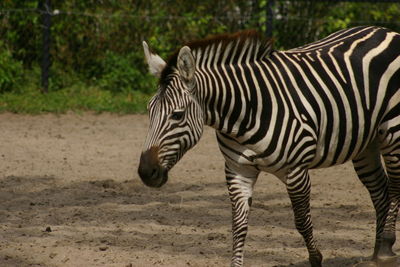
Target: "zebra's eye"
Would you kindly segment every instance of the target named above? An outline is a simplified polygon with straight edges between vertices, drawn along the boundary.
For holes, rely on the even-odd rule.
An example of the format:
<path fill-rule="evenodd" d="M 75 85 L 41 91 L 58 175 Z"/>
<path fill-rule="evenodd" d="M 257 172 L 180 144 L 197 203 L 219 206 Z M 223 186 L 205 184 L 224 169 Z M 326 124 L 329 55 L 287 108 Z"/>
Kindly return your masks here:
<path fill-rule="evenodd" d="M 183 118 L 184 112 L 183 110 L 179 110 L 177 111 L 173 111 L 170 117 L 173 120 L 181 120 Z"/>

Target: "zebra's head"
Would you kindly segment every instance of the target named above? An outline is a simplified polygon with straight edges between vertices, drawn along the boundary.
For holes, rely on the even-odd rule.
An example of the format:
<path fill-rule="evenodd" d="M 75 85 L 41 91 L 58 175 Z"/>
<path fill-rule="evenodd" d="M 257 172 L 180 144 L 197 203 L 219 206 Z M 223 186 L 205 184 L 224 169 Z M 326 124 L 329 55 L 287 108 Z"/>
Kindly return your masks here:
<path fill-rule="evenodd" d="M 199 141 L 203 131 L 204 117 L 203 112 L 196 93 L 197 86 L 195 76 L 195 59 L 189 47 L 185 46 L 172 56 L 168 62 L 168 64 L 158 55 L 151 53 L 146 43 L 143 42 L 145 56 L 151 73 L 160 79 L 157 94 L 148 102 L 148 110 L 150 121 L 149 128 L 140 161 L 138 172 L 143 182 L 147 185 L 153 187 L 160 187 L 165 184 L 168 178 L 168 171 L 180 160 L 183 155 Z"/>

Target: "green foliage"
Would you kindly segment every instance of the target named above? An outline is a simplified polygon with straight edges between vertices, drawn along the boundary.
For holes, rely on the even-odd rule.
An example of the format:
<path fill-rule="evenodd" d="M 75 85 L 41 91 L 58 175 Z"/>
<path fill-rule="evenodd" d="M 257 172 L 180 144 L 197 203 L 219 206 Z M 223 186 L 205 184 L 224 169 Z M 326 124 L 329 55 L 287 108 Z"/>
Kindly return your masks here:
<path fill-rule="evenodd" d="M 23 73 L 23 68 L 21 62 L 13 58 L 11 52 L 4 46 L 0 39 L 0 93 L 6 92 L 8 91 L 17 90 L 21 84 L 21 76 Z"/>
<path fill-rule="evenodd" d="M 141 91 L 149 94 L 154 83 L 153 78 L 149 74 L 141 72 L 136 66 L 139 65 L 133 63 L 140 61 L 135 53 L 124 56 L 111 51 L 107 51 L 104 58 L 97 66 L 97 71 L 92 72 L 97 72 L 93 77 L 99 77 L 98 81 L 94 81 L 103 89 L 107 90 L 114 93 L 118 93 L 123 92 L 128 93 L 134 91 Z"/>
<path fill-rule="evenodd" d="M 60 64 L 56 62 L 51 66 L 50 70 L 49 79 L 49 91 L 55 91 L 60 90 L 64 88 L 70 87 L 76 84 L 82 83 L 82 80 L 80 76 L 72 70 L 70 69 L 66 66 L 60 66 Z M 38 66 L 33 67 L 33 73 L 37 73 L 37 77 L 40 77 L 40 70 Z"/>
<path fill-rule="evenodd" d="M 355 2 L 311 1 L 294 1 L 289 4 L 285 1 L 276 1 L 274 12 L 277 14 L 274 23 L 274 33 L 277 49 L 287 49 L 299 46 L 322 38 L 338 30 L 363 25 L 369 25 L 382 26 L 400 32 L 400 24 L 398 19 L 400 16 L 400 7 L 398 3 L 373 3 Z"/>
<path fill-rule="evenodd" d="M 38 1 L 32 0 L 21 1 L 3 0 L 0 3 L 0 11 L 3 9 L 7 10 L 11 10 L 9 13 L 5 12 L 0 12 L 0 34 L 1 39 L 11 52 L 16 59 L 22 61 L 24 65 L 29 65 L 39 60 L 38 52 L 39 52 L 41 36 L 40 17 L 33 11 L 38 5 Z"/>
<path fill-rule="evenodd" d="M 1 0 L 0 5 L 0 110 L 10 110 L 16 112 L 64 112 L 67 108 L 87 110 L 129 112 L 144 111 L 148 96 L 156 90 L 155 79 L 149 76 L 144 60 L 142 41 L 146 40 L 152 49 L 165 59 L 185 42 L 212 34 L 235 31 L 252 28 L 258 29 L 262 33 L 266 31 L 266 8 L 270 0 L 228 0 L 214 1 L 206 0 L 197 2 L 182 0 L 167 1 L 163 0 L 118 0 L 101 1 L 95 0 L 51 0 L 52 10 L 59 10 L 51 18 L 51 54 L 52 62 L 49 84 L 49 93 L 45 95 L 40 94 L 40 63 L 42 56 L 42 12 L 38 12 L 39 0 L 16 1 L 12 0 Z M 337 30 L 359 25 L 379 25 L 400 32 L 400 6 L 396 3 L 377 3 L 326 1 L 313 1 L 274 1 L 274 14 L 273 33 L 276 49 L 289 49 L 319 39 Z"/>

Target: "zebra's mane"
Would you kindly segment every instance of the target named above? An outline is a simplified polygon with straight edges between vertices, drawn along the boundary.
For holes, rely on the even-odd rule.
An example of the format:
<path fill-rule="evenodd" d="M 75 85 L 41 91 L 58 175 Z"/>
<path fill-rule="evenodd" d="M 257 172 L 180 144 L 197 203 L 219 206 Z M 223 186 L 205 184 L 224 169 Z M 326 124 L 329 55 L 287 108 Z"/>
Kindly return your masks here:
<path fill-rule="evenodd" d="M 246 30 L 231 34 L 222 34 L 216 35 L 203 39 L 192 41 L 185 44 L 191 49 L 193 54 L 196 58 L 197 63 L 205 59 L 208 55 L 209 48 L 213 49 L 217 49 L 219 53 L 216 51 L 212 54 L 214 58 L 212 60 L 216 63 L 221 62 L 225 52 L 229 52 L 228 56 L 230 57 L 229 63 L 232 64 L 243 62 L 246 58 L 250 58 L 250 61 L 254 61 L 263 59 L 268 56 L 269 56 L 272 51 L 273 40 L 262 36 L 255 30 Z M 164 85 L 168 84 L 169 79 L 168 76 L 176 70 L 178 54 L 179 54 L 179 49 L 168 58 L 166 66 L 161 73 L 160 84 Z M 239 56 L 245 52 L 243 57 Z M 247 51 L 243 51 L 244 48 Z M 226 51 L 228 49 L 231 51 Z"/>

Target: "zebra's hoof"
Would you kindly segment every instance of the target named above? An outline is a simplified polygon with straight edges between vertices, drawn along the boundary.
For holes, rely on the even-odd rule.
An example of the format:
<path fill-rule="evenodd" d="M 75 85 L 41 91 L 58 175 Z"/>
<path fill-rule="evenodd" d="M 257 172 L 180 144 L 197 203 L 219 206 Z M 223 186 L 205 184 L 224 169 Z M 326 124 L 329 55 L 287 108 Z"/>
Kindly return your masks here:
<path fill-rule="evenodd" d="M 384 257 L 379 257 L 376 262 L 374 261 L 363 261 L 352 266 L 354 267 L 399 267 L 400 265 L 400 261 L 398 257 L 399 256 L 388 256 Z"/>
<path fill-rule="evenodd" d="M 394 255 L 395 256 L 389 256 L 381 257 L 383 256 L 378 257 L 377 262 L 377 266 L 380 267 L 398 267 L 400 266 L 400 262 L 398 256 Z"/>

